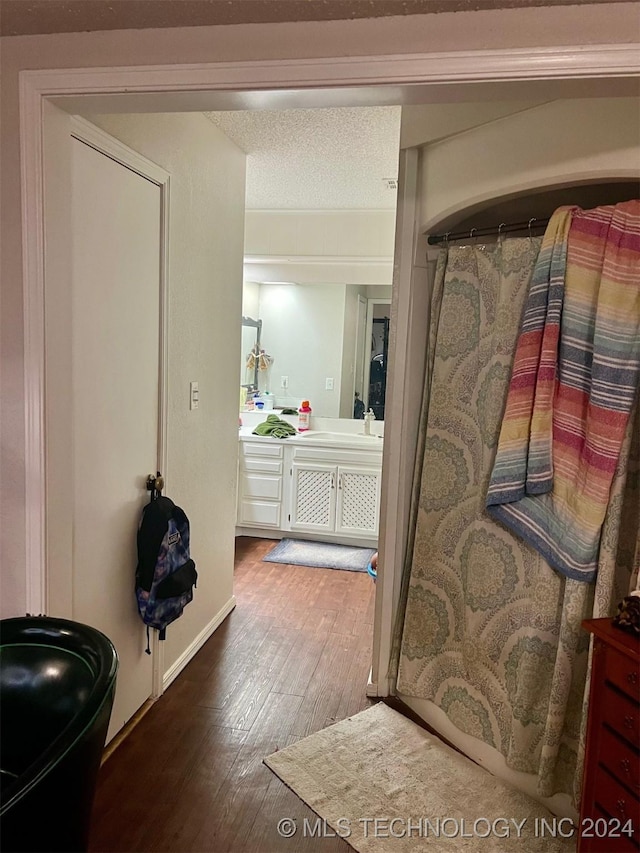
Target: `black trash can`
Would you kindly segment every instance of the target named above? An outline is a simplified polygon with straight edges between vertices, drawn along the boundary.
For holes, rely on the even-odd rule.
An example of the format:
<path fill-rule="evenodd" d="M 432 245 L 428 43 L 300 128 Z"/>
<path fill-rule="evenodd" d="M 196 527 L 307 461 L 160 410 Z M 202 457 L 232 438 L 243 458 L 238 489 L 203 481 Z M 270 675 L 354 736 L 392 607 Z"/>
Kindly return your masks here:
<path fill-rule="evenodd" d="M 0 811 L 0 836 L 3 853 L 22 851 L 86 851 L 88 844 L 91 809 L 114 697 L 117 666 L 116 650 L 110 640 L 94 628 L 67 620 L 43 617 L 26 617 L 0 621 L 1 802 Z"/>

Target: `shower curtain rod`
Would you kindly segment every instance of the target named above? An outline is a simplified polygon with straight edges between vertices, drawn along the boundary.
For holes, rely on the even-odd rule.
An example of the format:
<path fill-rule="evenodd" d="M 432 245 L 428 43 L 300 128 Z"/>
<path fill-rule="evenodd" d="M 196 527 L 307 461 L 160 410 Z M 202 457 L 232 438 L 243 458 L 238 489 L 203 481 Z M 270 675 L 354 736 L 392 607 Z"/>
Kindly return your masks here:
<path fill-rule="evenodd" d="M 499 236 L 506 233 L 521 231 L 528 231 L 530 236 L 533 229 L 537 229 L 546 226 L 549 220 L 548 218 L 539 218 L 532 217 L 531 219 L 524 221 L 512 223 L 501 223 L 498 225 L 479 228 L 472 228 L 469 230 L 433 235 L 428 235 L 428 245 L 435 245 L 465 239 L 473 239 L 477 237 L 488 236 L 496 234 Z"/>

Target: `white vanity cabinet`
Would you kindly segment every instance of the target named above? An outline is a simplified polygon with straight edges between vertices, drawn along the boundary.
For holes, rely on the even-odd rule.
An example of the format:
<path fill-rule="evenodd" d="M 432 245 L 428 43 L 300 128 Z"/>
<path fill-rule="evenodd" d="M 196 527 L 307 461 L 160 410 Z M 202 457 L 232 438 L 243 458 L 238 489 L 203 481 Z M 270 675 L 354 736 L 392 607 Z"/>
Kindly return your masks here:
<path fill-rule="evenodd" d="M 356 465 L 331 465 L 296 462 L 292 467 L 291 529 L 313 532 L 324 532 L 355 536 L 376 537 L 378 532 L 379 499 L 381 469 Z"/>
<path fill-rule="evenodd" d="M 282 520 L 284 456 L 284 449 L 282 445 L 275 442 L 271 444 L 247 441 L 240 443 L 238 505 L 238 526 L 256 526 L 266 528 L 280 528 Z"/>
<path fill-rule="evenodd" d="M 278 442 L 241 440 L 238 512 L 238 526 L 242 533 L 246 527 L 249 535 L 260 535 L 259 530 L 283 533 L 299 533 L 304 538 L 359 544 L 376 545 L 378 533 L 382 458 L 382 440 L 370 447 L 349 446 L 348 439 L 343 447 L 337 443 L 315 442 L 311 436 Z"/>

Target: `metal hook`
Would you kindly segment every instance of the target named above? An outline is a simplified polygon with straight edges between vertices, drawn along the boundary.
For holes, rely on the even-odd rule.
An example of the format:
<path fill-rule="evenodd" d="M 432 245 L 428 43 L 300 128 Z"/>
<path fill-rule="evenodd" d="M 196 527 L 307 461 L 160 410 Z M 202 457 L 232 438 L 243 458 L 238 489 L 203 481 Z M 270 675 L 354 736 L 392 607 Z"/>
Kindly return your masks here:
<path fill-rule="evenodd" d="M 473 227 L 475 228 L 471 228 L 469 234 L 469 238 L 470 240 L 474 240 L 475 239 L 477 242 L 477 238 L 474 238 L 474 234 L 476 231 L 477 233 L 477 228 Z"/>
<path fill-rule="evenodd" d="M 444 238 L 444 243 L 446 248 L 448 249 L 449 247 L 449 237 L 451 232 L 449 231 L 445 233 Z"/>
<path fill-rule="evenodd" d="M 500 238 L 502 235 L 502 231 L 503 227 L 506 227 L 506 223 L 504 222 L 503 222 L 498 226 L 498 237 Z"/>
<path fill-rule="evenodd" d="M 528 222 L 528 229 L 529 239 L 532 240 L 532 223 L 536 222 L 536 217 L 532 217 Z"/>

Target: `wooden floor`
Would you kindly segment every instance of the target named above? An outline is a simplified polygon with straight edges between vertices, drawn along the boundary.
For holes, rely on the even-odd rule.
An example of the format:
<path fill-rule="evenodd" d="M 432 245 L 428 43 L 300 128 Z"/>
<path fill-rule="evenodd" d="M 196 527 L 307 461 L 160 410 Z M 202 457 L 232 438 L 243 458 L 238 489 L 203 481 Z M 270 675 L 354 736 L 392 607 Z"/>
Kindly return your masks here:
<path fill-rule="evenodd" d="M 95 802 L 91 851 L 196 851 L 200 853 L 296 853 L 306 851 L 346 853 L 352 849 L 340 838 L 280 838 L 276 825 L 281 818 L 316 821 L 314 813 L 262 764 L 263 757 L 370 705 L 365 692 L 370 667 L 373 626 L 374 585 L 367 574 L 260 562 L 273 543 L 267 540 L 238 538 L 234 589 L 238 606 L 102 768 Z"/>

